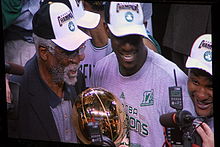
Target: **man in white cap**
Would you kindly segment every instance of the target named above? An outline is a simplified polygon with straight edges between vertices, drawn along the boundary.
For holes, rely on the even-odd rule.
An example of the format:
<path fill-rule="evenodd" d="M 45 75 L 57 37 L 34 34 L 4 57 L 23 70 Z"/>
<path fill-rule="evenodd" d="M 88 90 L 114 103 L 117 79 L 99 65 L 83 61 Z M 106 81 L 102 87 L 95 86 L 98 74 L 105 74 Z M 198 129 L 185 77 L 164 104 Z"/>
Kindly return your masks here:
<path fill-rule="evenodd" d="M 214 147 L 214 128 L 213 107 L 213 101 L 212 72 L 212 38 L 211 34 L 206 34 L 199 36 L 195 41 L 191 49 L 191 53 L 187 60 L 186 64 L 186 68 L 189 70 L 188 73 L 188 90 L 191 98 L 194 104 L 195 110 L 198 116 L 202 116 L 207 118 L 204 123 L 200 124 L 202 125 L 197 128 L 197 131 L 200 135 L 203 141 L 202 147 Z"/>
<path fill-rule="evenodd" d="M 92 39 L 88 40 L 86 43 L 85 55 L 85 59 L 81 62 L 80 70 L 82 71 L 85 76 L 86 84 L 87 87 L 91 87 L 91 77 L 93 73 L 94 68 L 97 61 L 98 61 L 112 52 L 112 48 L 111 45 L 110 40 L 106 34 L 104 28 L 103 21 L 104 23 L 104 8 L 103 1 L 89 1 L 85 0 L 82 2 L 86 12 L 87 11 L 92 12 L 100 15 L 100 20 L 97 26 L 93 28 L 90 28 L 81 26 L 80 28 L 89 35 L 90 35 Z M 88 24 L 90 23 L 92 22 L 88 22 Z"/>
<path fill-rule="evenodd" d="M 85 10 L 83 5 L 82 0 L 50 0 L 41 0 L 40 5 L 41 6 L 50 2 L 60 2 L 66 4 L 70 9 L 73 13 L 75 20 L 78 26 L 85 28 L 92 29 L 96 27 L 99 23 L 100 19 L 100 15 L 96 13 Z"/>
<path fill-rule="evenodd" d="M 93 72 L 96 62 L 112 52 L 112 48 L 110 42 L 110 41 L 104 30 L 103 24 L 104 18 L 104 11 L 102 1 L 92 1 L 72 0 L 62 0 L 61 2 L 66 4 L 72 11 L 75 18 L 77 24 L 80 29 L 90 36 L 91 36 L 91 39 L 87 40 L 85 44 L 86 48 L 85 49 L 85 58 L 80 64 L 80 69 L 84 75 L 86 83 L 86 87 L 90 87 L 91 76 Z M 61 1 L 59 0 L 45 0 L 40 4 L 43 5 L 49 2 L 49 1 L 56 2 Z M 95 3 L 100 8 L 96 9 L 96 7 L 92 7 L 91 4 L 95 5 L 93 4 Z"/>
<path fill-rule="evenodd" d="M 124 107 L 128 117 L 129 122 L 128 126 L 129 130 L 129 134 L 121 144 L 129 146 L 156 147 L 161 147 L 164 142 L 163 128 L 159 121 L 160 115 L 175 111 L 171 106 L 170 108 L 168 87 L 175 86 L 174 69 L 176 73 L 178 86 L 182 86 L 183 104 L 183 109 L 190 111 L 193 115 L 193 104 L 188 94 L 186 85 L 187 83 L 187 76 L 176 65 L 157 53 L 156 53 L 143 44 L 143 38 L 149 39 L 143 22 L 143 14 L 140 3 L 130 2 L 107 2 L 105 12 L 105 23 L 106 32 L 111 40 L 111 44 L 114 52 L 97 62 L 92 77 L 92 83 L 93 87 L 102 87 L 108 90 L 118 97 Z"/>
<path fill-rule="evenodd" d="M 78 93 L 85 89 L 85 82 L 78 68 L 80 63 L 84 58 L 85 41 L 91 38 L 79 29 L 74 19 L 72 11 L 65 4 L 56 2 L 51 2 L 44 5 L 35 13 L 33 20 L 34 41 L 36 48 L 36 55 L 27 62 L 24 75 L 20 76 L 15 76 L 10 79 L 12 81 L 20 84 L 20 89 L 18 111 L 18 117 L 14 120 L 9 120 L 8 124 L 9 136 L 19 138 L 37 140 L 57 141 L 66 142 L 77 143 L 77 138 L 71 122 L 72 105 Z"/>

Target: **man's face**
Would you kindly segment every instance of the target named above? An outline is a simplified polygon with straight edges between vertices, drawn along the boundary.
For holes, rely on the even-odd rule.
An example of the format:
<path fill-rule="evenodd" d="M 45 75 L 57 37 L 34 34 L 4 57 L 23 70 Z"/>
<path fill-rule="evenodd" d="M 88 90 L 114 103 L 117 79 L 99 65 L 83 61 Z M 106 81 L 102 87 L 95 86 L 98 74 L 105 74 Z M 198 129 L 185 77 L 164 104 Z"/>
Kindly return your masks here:
<path fill-rule="evenodd" d="M 81 62 L 84 58 L 84 53 L 79 54 L 79 50 L 74 51 L 70 52 L 64 50 L 59 48 L 60 47 L 56 47 L 55 51 L 54 58 L 53 62 L 50 62 L 49 68 L 49 72 L 51 73 L 53 81 L 58 84 L 59 83 L 63 82 L 63 81 L 70 85 L 75 85 L 75 84 L 77 81 L 77 73 L 79 66 L 80 60 Z"/>
<path fill-rule="evenodd" d="M 146 48 L 144 48 L 143 41 L 142 37 L 138 35 L 129 35 L 122 37 L 117 37 L 112 34 L 111 37 L 112 48 L 116 55 L 119 63 L 120 73 L 121 71 L 122 75 L 127 75 L 127 76 L 131 75 L 135 73 L 141 68 L 145 61 L 146 53 Z"/>
<path fill-rule="evenodd" d="M 63 81 L 70 85 L 75 85 L 75 84 L 77 81 L 77 71 L 79 67 L 79 64 L 70 64 L 66 66 L 65 66 L 61 64 L 57 64 L 56 66 L 52 65 L 50 66 L 50 70 L 49 70 L 52 76 L 53 82 L 58 84 L 63 82 Z"/>
<path fill-rule="evenodd" d="M 195 110 L 198 116 L 204 116 L 208 117 L 213 116 L 213 93 L 212 84 L 212 80 L 210 77 L 204 76 L 200 76 L 190 71 L 190 73 L 188 79 L 188 88 L 189 94 L 194 104 Z"/>

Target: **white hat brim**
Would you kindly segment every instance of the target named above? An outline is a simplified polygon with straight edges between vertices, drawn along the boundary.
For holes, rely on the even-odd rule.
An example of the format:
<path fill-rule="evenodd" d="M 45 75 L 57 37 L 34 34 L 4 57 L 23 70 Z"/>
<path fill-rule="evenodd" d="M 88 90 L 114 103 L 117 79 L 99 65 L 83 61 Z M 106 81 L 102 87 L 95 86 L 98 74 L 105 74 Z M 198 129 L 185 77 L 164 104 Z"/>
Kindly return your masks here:
<path fill-rule="evenodd" d="M 128 35 L 139 35 L 143 36 L 147 38 L 149 38 L 147 34 L 146 28 L 145 28 L 144 24 L 142 25 L 134 25 L 118 26 L 116 28 L 116 26 L 109 24 L 108 25 L 108 26 L 110 30 L 115 36 L 120 37 Z"/>
<path fill-rule="evenodd" d="M 77 25 L 82 27 L 85 28 L 91 29 L 96 27 L 99 23 L 100 19 L 100 14 L 95 13 L 84 10 L 85 14 L 77 20 L 76 21 Z"/>
<path fill-rule="evenodd" d="M 80 30 L 78 28 L 78 30 L 66 36 L 59 39 L 52 39 L 53 42 L 64 49 L 68 51 L 73 51 L 77 49 L 80 45 L 86 41 L 86 40 L 91 39 L 91 37 L 84 33 Z"/>
<path fill-rule="evenodd" d="M 186 62 L 186 68 L 196 68 L 204 70 L 212 75 L 212 68 L 210 68 L 204 64 L 203 65 L 200 61 L 190 57 L 189 56 Z"/>

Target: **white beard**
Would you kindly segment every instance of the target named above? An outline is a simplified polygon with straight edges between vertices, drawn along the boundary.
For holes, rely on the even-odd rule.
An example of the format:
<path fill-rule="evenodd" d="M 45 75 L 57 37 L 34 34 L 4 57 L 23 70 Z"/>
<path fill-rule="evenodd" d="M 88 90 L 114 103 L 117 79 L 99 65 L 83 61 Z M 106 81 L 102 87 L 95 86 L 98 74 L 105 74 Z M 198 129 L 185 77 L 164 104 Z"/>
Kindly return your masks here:
<path fill-rule="evenodd" d="M 68 65 L 66 68 L 65 66 L 64 73 L 64 82 L 65 82 L 70 85 L 75 85 L 75 84 L 77 81 L 77 74 L 78 72 L 77 71 L 79 67 L 79 64 L 72 64 Z"/>

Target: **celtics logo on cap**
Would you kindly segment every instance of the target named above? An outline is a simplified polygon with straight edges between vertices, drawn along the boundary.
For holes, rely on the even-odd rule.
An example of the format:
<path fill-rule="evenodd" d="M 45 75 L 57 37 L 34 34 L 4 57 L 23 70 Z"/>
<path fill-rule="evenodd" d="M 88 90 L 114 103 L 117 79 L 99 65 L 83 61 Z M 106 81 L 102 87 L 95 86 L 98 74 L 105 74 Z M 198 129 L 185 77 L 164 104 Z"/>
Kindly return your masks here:
<path fill-rule="evenodd" d="M 69 30 L 73 32 L 75 30 L 75 26 L 73 22 L 71 20 L 68 24 Z"/>
<path fill-rule="evenodd" d="M 211 62 L 212 60 L 212 52 L 210 51 L 206 51 L 204 54 L 204 58 L 207 62 Z"/>
<path fill-rule="evenodd" d="M 134 16 L 131 12 L 127 12 L 125 15 L 125 17 L 126 21 L 131 22 L 133 21 L 134 17 Z"/>

